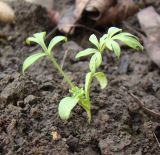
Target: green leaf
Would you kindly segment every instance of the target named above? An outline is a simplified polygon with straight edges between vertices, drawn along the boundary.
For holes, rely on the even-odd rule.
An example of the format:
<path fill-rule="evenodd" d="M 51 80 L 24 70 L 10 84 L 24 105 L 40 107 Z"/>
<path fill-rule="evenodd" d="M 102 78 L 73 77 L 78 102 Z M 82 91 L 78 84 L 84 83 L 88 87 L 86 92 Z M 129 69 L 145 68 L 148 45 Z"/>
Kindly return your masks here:
<path fill-rule="evenodd" d="M 140 43 L 135 37 L 135 35 L 133 38 L 131 34 L 129 37 L 128 32 L 126 36 L 126 33 L 120 33 L 122 34 L 115 35 L 112 39 L 116 40 L 120 40 L 121 41 L 130 47 L 137 50 L 143 50 L 143 47 Z"/>
<path fill-rule="evenodd" d="M 39 53 L 37 53 L 30 56 L 24 61 L 22 68 L 23 73 L 24 73 L 26 69 L 30 67 L 31 65 L 42 57 L 46 55 L 45 53 L 41 52 Z"/>
<path fill-rule="evenodd" d="M 59 104 L 58 111 L 59 115 L 62 120 L 68 120 L 70 116 L 72 110 L 76 105 L 78 103 L 79 99 L 72 97 L 66 97 L 62 99 Z"/>
<path fill-rule="evenodd" d="M 97 50 L 93 48 L 89 48 L 87 49 L 86 49 L 82 51 L 81 51 L 76 55 L 76 59 L 82 57 L 90 55 L 95 53 Z"/>
<path fill-rule="evenodd" d="M 105 40 L 105 44 L 107 48 L 111 51 L 113 51 L 112 44 L 112 42 L 113 40 L 106 38 Z"/>
<path fill-rule="evenodd" d="M 91 58 L 89 65 L 89 67 L 92 73 L 93 71 L 93 74 L 96 70 L 96 68 L 97 68 L 101 65 L 102 61 L 102 57 L 100 52 L 96 52 Z"/>
<path fill-rule="evenodd" d="M 90 85 L 92 78 L 92 73 L 90 72 L 86 74 L 85 83 L 85 96 L 86 94 L 87 95 L 90 87 Z M 86 96 L 86 97 L 87 97 L 87 96 Z"/>
<path fill-rule="evenodd" d="M 103 35 L 100 39 L 100 52 L 102 52 L 105 48 L 105 39 L 107 38 L 107 34 Z"/>
<path fill-rule="evenodd" d="M 115 54 L 119 59 L 121 52 L 121 50 L 119 44 L 113 40 L 112 41 L 111 45 L 113 50 Z"/>
<path fill-rule="evenodd" d="M 46 37 L 46 32 L 39 32 L 32 35 L 35 36 L 33 37 L 40 39 L 38 40 L 44 39 L 45 35 Z"/>
<path fill-rule="evenodd" d="M 108 82 L 108 81 L 104 73 L 102 72 L 98 72 L 94 74 L 94 75 L 100 84 L 101 88 L 102 89 L 103 89 L 107 86 Z"/>
<path fill-rule="evenodd" d="M 112 36 L 113 36 L 117 33 L 122 31 L 123 30 L 115 27 L 111 27 L 110 29 L 109 27 L 108 34 L 108 38 L 112 38 Z"/>
<path fill-rule="evenodd" d="M 44 39 L 46 35 L 46 32 L 41 32 L 33 34 L 33 37 L 31 37 L 27 38 L 26 43 L 29 44 L 32 42 L 34 42 L 40 45 L 46 54 L 47 52 L 47 48 L 44 42 Z"/>
<path fill-rule="evenodd" d="M 138 42 L 139 40 L 139 38 L 132 34 L 127 32 L 123 32 L 118 35 L 120 35 L 132 37 L 136 39 Z"/>
<path fill-rule="evenodd" d="M 72 94 L 73 97 L 78 98 L 79 98 L 79 99 L 84 97 L 84 92 L 83 88 L 80 88 L 76 86 L 72 88 L 68 91 Z"/>
<path fill-rule="evenodd" d="M 63 41 L 67 42 L 67 38 L 64 36 L 57 36 L 55 37 L 51 40 L 49 44 L 48 49 L 49 55 L 51 52 L 53 47 L 59 43 L 59 42 Z"/>
<path fill-rule="evenodd" d="M 27 38 L 26 43 L 29 44 L 32 42 L 34 42 L 40 45 L 41 45 L 41 44 L 44 40 L 45 35 L 46 37 L 46 32 L 41 32 L 33 34 L 33 37 L 31 37 Z"/>
<path fill-rule="evenodd" d="M 99 43 L 97 38 L 93 33 L 89 38 L 89 40 L 91 43 L 97 47 L 98 50 L 99 48 Z"/>
<path fill-rule="evenodd" d="M 29 46 L 31 43 L 32 42 L 39 44 L 38 40 L 36 38 L 32 37 L 28 37 L 26 40 L 26 42 Z"/>

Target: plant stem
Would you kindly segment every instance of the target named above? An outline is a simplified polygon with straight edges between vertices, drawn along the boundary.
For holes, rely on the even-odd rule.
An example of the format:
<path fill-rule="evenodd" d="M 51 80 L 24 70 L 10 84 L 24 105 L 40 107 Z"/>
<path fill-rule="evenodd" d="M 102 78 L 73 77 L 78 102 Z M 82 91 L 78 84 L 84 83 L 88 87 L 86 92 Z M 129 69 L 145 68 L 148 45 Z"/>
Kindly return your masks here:
<path fill-rule="evenodd" d="M 80 100 L 80 106 L 82 106 L 85 110 L 87 114 L 89 124 L 91 120 L 91 105 L 90 100 L 84 99 L 82 100 Z"/>
<path fill-rule="evenodd" d="M 90 93 L 91 81 L 92 83 L 94 73 L 91 73 L 91 76 L 89 82 L 89 86 L 86 91 L 86 95 L 85 93 L 86 96 L 86 99 L 90 101 Z"/>
<path fill-rule="evenodd" d="M 57 62 L 56 62 L 55 58 L 50 55 L 48 55 L 49 59 L 51 60 L 54 65 L 58 70 L 64 78 L 67 83 L 68 83 L 71 88 L 75 87 L 73 83 L 72 81 L 71 83 L 71 81 L 68 77 L 64 72 Z"/>

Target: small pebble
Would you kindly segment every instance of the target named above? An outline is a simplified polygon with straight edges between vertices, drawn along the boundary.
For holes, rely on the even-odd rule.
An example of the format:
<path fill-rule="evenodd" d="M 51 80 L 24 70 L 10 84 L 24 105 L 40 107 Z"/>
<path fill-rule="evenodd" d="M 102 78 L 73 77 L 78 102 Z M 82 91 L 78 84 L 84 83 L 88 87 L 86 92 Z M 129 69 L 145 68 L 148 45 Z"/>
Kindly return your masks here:
<path fill-rule="evenodd" d="M 61 139 L 61 135 L 56 131 L 52 131 L 54 132 L 51 132 L 52 138 L 54 141 L 60 140 Z"/>

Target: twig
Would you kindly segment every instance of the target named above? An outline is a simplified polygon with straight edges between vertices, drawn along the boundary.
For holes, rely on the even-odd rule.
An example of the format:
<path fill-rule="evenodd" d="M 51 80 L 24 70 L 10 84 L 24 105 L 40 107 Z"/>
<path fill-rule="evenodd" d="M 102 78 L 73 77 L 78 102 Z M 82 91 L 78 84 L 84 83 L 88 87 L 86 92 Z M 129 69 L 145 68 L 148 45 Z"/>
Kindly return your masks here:
<path fill-rule="evenodd" d="M 158 139 L 154 131 L 153 134 L 156 140 L 159 147 L 160 149 L 160 144 Z"/>
<path fill-rule="evenodd" d="M 134 27 L 130 25 L 130 24 L 125 21 L 123 21 L 124 26 L 131 31 L 141 37 L 142 37 L 142 40 L 144 36 L 145 38 L 145 32 L 143 31 L 139 28 Z"/>
<path fill-rule="evenodd" d="M 93 32 L 97 34 L 102 35 L 102 33 L 93 28 L 85 26 L 85 25 L 80 24 L 76 24 L 72 26 L 75 27 L 80 27 Z"/>
<path fill-rule="evenodd" d="M 68 50 L 66 50 L 62 60 L 61 63 L 61 67 L 63 70 L 64 63 L 68 53 Z"/>
<path fill-rule="evenodd" d="M 155 112 L 151 110 L 146 107 L 145 106 L 143 102 L 136 96 L 132 93 L 128 91 L 127 88 L 123 87 L 126 91 L 127 90 L 127 92 L 132 98 L 136 100 L 140 107 L 140 108 L 144 110 L 144 112 L 145 112 L 150 115 L 156 118 L 160 119 L 160 113 Z"/>
<path fill-rule="evenodd" d="M 100 32 L 94 29 L 81 24 L 74 24 L 76 25 L 72 25 L 72 27 L 80 27 L 85 29 L 91 31 L 100 35 L 102 35 Z M 58 29 L 57 25 L 53 30 L 51 30 L 47 36 L 46 35 L 45 42 L 49 37 L 50 39 L 50 36 L 54 33 L 56 33 L 54 32 Z M 33 48 L 31 48 L 33 49 L 29 51 L 32 52 L 38 49 L 39 47 L 39 45 L 38 45 Z M 72 24 L 68 24 L 66 25 L 70 25 Z"/>

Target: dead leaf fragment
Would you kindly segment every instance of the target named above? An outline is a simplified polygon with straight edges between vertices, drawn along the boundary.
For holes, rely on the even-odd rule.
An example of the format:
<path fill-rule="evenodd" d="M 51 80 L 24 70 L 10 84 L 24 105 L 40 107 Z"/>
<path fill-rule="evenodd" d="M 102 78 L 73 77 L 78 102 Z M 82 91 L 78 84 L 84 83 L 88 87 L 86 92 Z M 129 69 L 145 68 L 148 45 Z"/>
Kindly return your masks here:
<path fill-rule="evenodd" d="M 145 33 L 146 33 L 147 37 L 148 38 L 143 38 L 147 53 L 153 62 L 159 66 L 160 68 L 160 17 L 158 13 L 157 13 L 153 7 L 148 7 L 139 12 L 137 16 L 140 24 Z"/>
<path fill-rule="evenodd" d="M 100 12 L 101 16 L 101 18 L 100 18 L 96 21 L 96 25 L 99 26 L 106 26 L 108 24 L 113 24 L 118 23 L 124 20 L 130 16 L 131 16 L 137 12 L 138 10 L 138 6 L 132 1 L 134 0 L 118 0 L 117 3 L 113 3 L 113 0 L 107 0 L 111 2 L 109 4 L 107 1 L 103 0 L 105 5 L 104 4 L 105 8 L 101 10 L 104 10 Z M 106 9 L 105 10 L 106 6 L 106 4 L 108 8 Z"/>
<path fill-rule="evenodd" d="M 73 26 L 75 25 L 77 21 L 81 18 L 82 13 L 89 0 L 76 0 L 75 8 L 74 6 L 71 6 L 68 10 L 67 8 L 63 14 L 65 15 L 61 18 L 61 19 L 58 24 L 58 29 L 62 32 L 67 33 L 65 34 L 69 33 L 72 34 L 74 30 Z"/>
<path fill-rule="evenodd" d="M 14 19 L 15 19 L 15 15 L 13 10 L 9 5 L 4 2 L 0 1 L 0 22 L 7 23 L 13 23 Z"/>
<path fill-rule="evenodd" d="M 138 11 L 138 6 L 132 1 L 134 0 L 76 0 L 75 7 L 74 5 L 67 9 L 66 10 L 63 17 L 60 20 L 58 26 L 58 28 L 61 32 L 68 33 L 72 34 L 74 30 L 73 27 L 80 19 L 84 19 L 87 21 L 82 21 L 82 23 L 84 22 L 85 24 L 91 21 L 94 21 L 91 23 L 95 23 L 91 26 L 106 26 L 107 24 L 111 24 L 120 22 L 125 19 L 132 15 Z"/>

